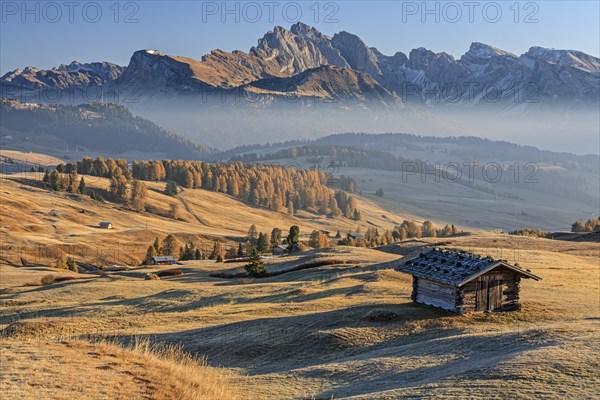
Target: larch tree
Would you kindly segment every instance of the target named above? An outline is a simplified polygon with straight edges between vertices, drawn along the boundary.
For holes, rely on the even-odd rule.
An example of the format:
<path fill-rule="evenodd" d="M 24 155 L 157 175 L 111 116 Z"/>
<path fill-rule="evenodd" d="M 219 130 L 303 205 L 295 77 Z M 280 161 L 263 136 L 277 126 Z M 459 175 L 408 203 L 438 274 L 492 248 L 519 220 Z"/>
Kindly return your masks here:
<path fill-rule="evenodd" d="M 153 259 L 151 259 L 155 256 L 157 256 L 157 252 L 154 246 L 149 246 L 147 250 L 147 251 L 144 263 L 147 265 L 153 264 L 152 263 Z"/>
<path fill-rule="evenodd" d="M 274 228 L 271 233 L 270 240 L 270 245 L 273 247 L 280 245 L 281 241 L 282 232 L 281 229 L 277 228 Z"/>
<path fill-rule="evenodd" d="M 116 199 L 121 200 L 127 200 L 127 194 L 128 190 L 126 177 L 120 172 L 120 169 L 116 169 L 114 172 L 112 177 L 110 181 L 109 191 L 112 196 Z"/>
<path fill-rule="evenodd" d="M 254 244 L 258 238 L 258 233 L 257 228 L 255 224 L 252 224 L 249 229 L 248 232 L 247 236 L 249 241 Z"/>
<path fill-rule="evenodd" d="M 131 184 L 130 203 L 130 207 L 134 210 L 139 211 L 143 211 L 145 207 L 145 202 L 147 198 L 147 189 L 146 185 L 142 182 L 138 180 L 134 179 Z"/>
<path fill-rule="evenodd" d="M 162 254 L 166 256 L 170 256 L 177 257 L 178 255 L 179 245 L 177 239 L 171 234 L 169 234 L 165 239 L 162 248 Z"/>

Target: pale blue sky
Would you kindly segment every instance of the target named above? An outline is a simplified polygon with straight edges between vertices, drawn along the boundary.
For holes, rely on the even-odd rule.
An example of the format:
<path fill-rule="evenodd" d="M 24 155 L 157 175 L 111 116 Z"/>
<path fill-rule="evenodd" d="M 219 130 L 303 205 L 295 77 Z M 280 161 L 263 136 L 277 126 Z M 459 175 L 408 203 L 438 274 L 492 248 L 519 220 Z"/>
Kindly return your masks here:
<path fill-rule="evenodd" d="M 406 53 L 417 47 L 425 47 L 437 52 L 445 51 L 457 57 L 467 51 L 471 42 L 479 41 L 519 54 L 534 46 L 577 49 L 598 57 L 600 50 L 599 1 L 496 1 L 427 2 L 425 7 L 432 12 L 427 14 L 422 2 L 362 1 L 305 1 L 291 2 L 283 1 L 229 2 L 226 7 L 234 12 L 226 14 L 221 2 L 181 1 L 120 1 L 117 15 L 114 1 L 75 1 L 72 10 L 62 2 L 30 2 L 23 8 L 23 1 L 1 1 L 0 68 L 1 73 L 31 65 L 45 69 L 75 60 L 86 62 L 108 60 L 125 66 L 134 50 L 150 48 L 169 54 L 198 58 L 215 48 L 231 51 L 235 49 L 246 51 L 267 31 L 279 24 L 287 28 L 299 19 L 329 35 L 344 30 L 357 34 L 369 45 L 376 47 L 386 55 L 399 51 Z"/>

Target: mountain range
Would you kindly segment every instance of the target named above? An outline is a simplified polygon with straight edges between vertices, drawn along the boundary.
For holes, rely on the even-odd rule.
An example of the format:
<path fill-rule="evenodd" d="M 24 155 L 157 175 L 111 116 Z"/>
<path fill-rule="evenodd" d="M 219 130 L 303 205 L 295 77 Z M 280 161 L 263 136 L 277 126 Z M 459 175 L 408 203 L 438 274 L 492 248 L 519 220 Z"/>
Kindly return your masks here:
<path fill-rule="evenodd" d="M 84 64 L 75 62 L 46 71 L 31 67 L 6 73 L 0 80 L 4 97 L 12 97 L 46 88 L 65 90 L 76 88 L 82 90 L 89 86 L 103 86 L 106 92 L 110 92 L 112 84 L 122 88 L 128 85 L 135 88 L 137 100 L 185 95 L 213 94 L 215 90 L 229 91 L 234 90 L 276 98 L 294 96 L 301 98 L 346 99 L 364 102 L 375 99 L 390 105 L 401 99 L 409 102 L 435 99 L 442 103 L 475 103 L 504 100 L 517 104 L 514 97 L 543 103 L 596 105 L 600 96 L 600 59 L 575 50 L 559 50 L 534 47 L 520 56 L 482 43 L 472 43 L 469 50 L 458 59 L 446 53 L 435 53 L 424 48 L 413 49 L 408 55 L 401 52 L 388 56 L 369 46 L 356 35 L 342 31 L 330 37 L 303 23 L 296 23 L 289 30 L 278 26 L 264 35 L 248 52 L 214 50 L 200 60 L 164 54 L 155 50 L 141 50 L 134 53 L 128 66 L 124 67 L 106 62 Z"/>
<path fill-rule="evenodd" d="M 587 136 L 591 128 L 590 121 L 579 117 L 578 113 L 597 110 L 600 103 L 600 59 L 578 51 L 534 47 L 520 56 L 482 43 L 472 43 L 468 51 L 457 59 L 446 53 L 417 48 L 406 54 L 385 55 L 353 34 L 342 31 L 330 37 L 303 23 L 295 23 L 289 30 L 278 26 L 264 35 L 248 52 L 215 50 L 198 60 L 147 49 L 134 52 L 127 67 L 106 62 L 86 63 L 73 62 L 47 71 L 31 67 L 9 72 L 0 78 L 1 97 L 18 99 L 23 102 L 75 104 L 94 102 L 124 103 L 137 114 L 197 141 L 221 148 L 242 144 L 290 139 L 301 137 L 307 139 L 342 131 L 384 132 L 397 130 L 425 134 L 478 135 L 528 132 L 561 137 L 568 131 Z M 509 125 L 516 120 L 505 117 L 506 113 L 530 120 L 515 126 Z M 563 116 L 570 117 L 577 125 L 561 126 Z M 496 122 L 479 112 L 500 116 Z"/>

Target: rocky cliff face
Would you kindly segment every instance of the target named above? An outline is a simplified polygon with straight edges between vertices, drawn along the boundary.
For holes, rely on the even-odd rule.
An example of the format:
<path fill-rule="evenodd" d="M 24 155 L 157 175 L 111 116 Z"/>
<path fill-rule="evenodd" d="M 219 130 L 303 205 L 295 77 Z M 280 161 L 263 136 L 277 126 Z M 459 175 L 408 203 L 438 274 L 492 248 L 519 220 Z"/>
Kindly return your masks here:
<path fill-rule="evenodd" d="M 600 98 L 600 59 L 574 50 L 557 50 L 533 47 L 526 53 L 519 56 L 476 41 L 458 60 L 446 53 L 436 53 L 424 48 L 413 49 L 408 56 L 399 51 L 390 57 L 367 45 L 358 36 L 343 31 L 330 37 L 305 24 L 297 23 L 288 30 L 279 26 L 266 33 L 249 52 L 214 50 L 200 60 L 166 55 L 149 49 L 135 52 L 126 68 L 107 63 L 80 64 L 76 62 L 46 71 L 30 67 L 8 73 L 0 79 L 3 91 L 17 87 L 35 90 L 51 87 L 62 90 L 72 87 L 98 86 L 113 84 L 134 86 L 140 97 L 168 97 L 183 94 L 196 95 L 204 90 L 229 91 L 239 89 L 283 94 L 293 92 L 297 95 L 332 97 L 350 97 L 359 101 L 389 99 L 396 96 L 404 101 L 430 104 L 433 98 L 437 104 L 449 105 L 499 104 L 510 107 L 534 104 L 588 105 L 597 106 Z M 344 72 L 333 69 L 318 69 L 325 66 L 331 66 L 355 72 Z M 356 85 L 359 80 L 365 84 Z"/>

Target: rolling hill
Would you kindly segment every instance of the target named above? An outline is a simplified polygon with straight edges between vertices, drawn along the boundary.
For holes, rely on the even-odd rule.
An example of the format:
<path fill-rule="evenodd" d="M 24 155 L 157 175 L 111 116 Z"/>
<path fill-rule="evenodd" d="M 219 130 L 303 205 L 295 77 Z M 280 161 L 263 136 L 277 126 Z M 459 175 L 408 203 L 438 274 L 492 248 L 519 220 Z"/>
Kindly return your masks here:
<path fill-rule="evenodd" d="M 2 115 L 0 130 L 3 148 L 42 152 L 61 157 L 67 154 L 75 157 L 79 154 L 110 154 L 118 157 L 131 158 L 136 155 L 149 158 L 183 158 L 196 159 L 214 153 L 213 149 L 192 142 L 180 136 L 166 131 L 148 120 L 133 115 L 127 107 L 115 104 L 95 103 L 82 104 L 77 106 L 59 105 L 47 105 L 36 103 L 22 103 L 17 100 L 0 99 L 0 111 Z"/>

